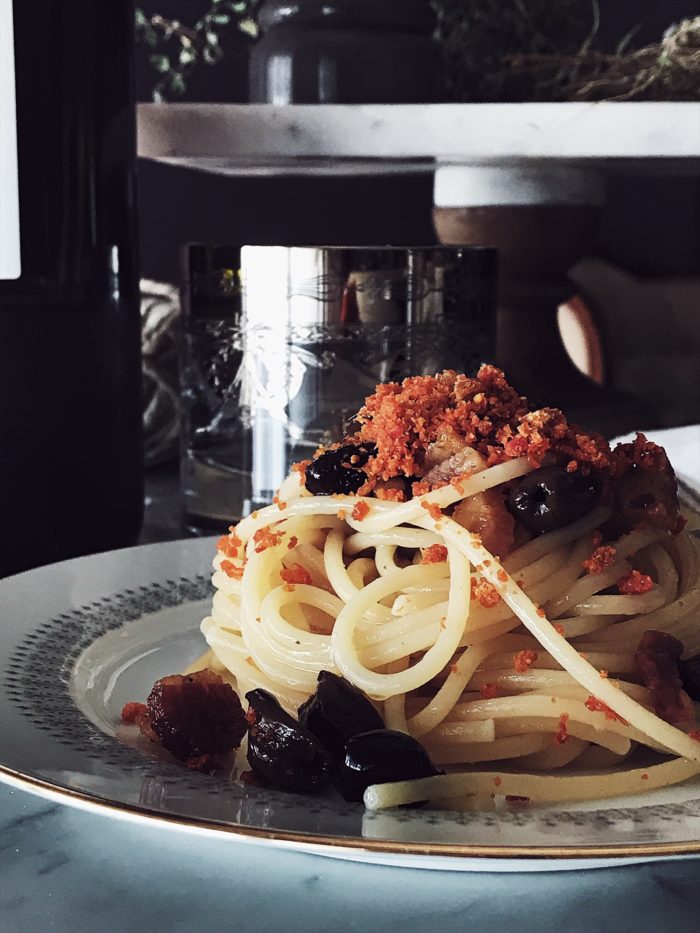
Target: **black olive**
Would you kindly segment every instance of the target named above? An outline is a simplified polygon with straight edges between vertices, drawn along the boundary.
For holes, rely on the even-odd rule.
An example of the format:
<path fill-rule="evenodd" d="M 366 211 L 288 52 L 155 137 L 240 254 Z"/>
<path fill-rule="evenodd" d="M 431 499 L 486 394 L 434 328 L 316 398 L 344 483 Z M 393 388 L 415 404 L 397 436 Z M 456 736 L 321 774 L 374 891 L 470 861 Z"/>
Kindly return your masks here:
<path fill-rule="evenodd" d="M 517 480 L 511 488 L 507 504 L 511 514 L 529 530 L 538 534 L 562 528 L 589 513 L 600 496 L 600 483 L 592 474 L 586 475 L 577 471 L 570 473 L 562 468 L 554 466 L 541 468 Z"/>
<path fill-rule="evenodd" d="M 316 736 L 330 753 L 336 763 L 340 763 L 344 758 L 346 741 L 356 734 L 385 728 L 381 716 L 363 693 L 343 678 L 331 672 L 321 671 L 318 677 L 318 686 L 316 692 L 299 709 L 299 719 L 301 724 Z"/>
<path fill-rule="evenodd" d="M 301 792 L 311 792 L 322 786 L 330 780 L 332 769 L 331 758 L 316 737 L 303 727 L 283 709 L 277 700 L 265 690 L 257 689 L 245 694 L 249 704 L 248 719 L 249 723 L 248 760 L 254 774 L 264 782 L 280 789 Z"/>
<path fill-rule="evenodd" d="M 685 660 L 679 661 L 678 668 L 684 689 L 693 700 L 700 701 L 700 655 L 696 655 Z"/>
<path fill-rule="evenodd" d="M 305 473 L 307 490 L 314 495 L 354 494 L 367 482 L 367 474 L 361 469 L 376 452 L 374 445 L 348 445 L 327 451 L 312 461 Z"/>
<path fill-rule="evenodd" d="M 336 786 L 346 801 L 361 801 L 366 788 L 371 785 L 433 776 L 441 773 L 435 768 L 423 746 L 411 736 L 401 732 L 383 729 L 359 734 L 348 740 L 344 759 L 336 773 Z"/>

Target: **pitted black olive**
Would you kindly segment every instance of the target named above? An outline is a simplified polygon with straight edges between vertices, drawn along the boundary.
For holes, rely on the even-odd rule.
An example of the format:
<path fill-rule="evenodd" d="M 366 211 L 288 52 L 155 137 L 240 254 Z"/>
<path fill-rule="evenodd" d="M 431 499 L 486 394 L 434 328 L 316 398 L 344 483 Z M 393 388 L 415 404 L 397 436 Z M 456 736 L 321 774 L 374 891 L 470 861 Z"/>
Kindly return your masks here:
<path fill-rule="evenodd" d="M 265 782 L 279 789 L 300 792 L 311 792 L 327 783 L 331 777 L 332 763 L 330 756 L 315 736 L 302 726 L 284 710 L 276 699 L 265 690 L 257 689 L 245 694 L 250 705 L 247 718 L 249 723 L 248 760 L 254 774 Z"/>
<path fill-rule="evenodd" d="M 511 489 L 507 503 L 510 513 L 529 530 L 538 534 L 562 528 L 589 513 L 600 497 L 600 483 L 592 474 L 584 475 L 577 471 L 570 473 L 562 468 L 554 466 L 541 468 L 517 480 Z"/>
<path fill-rule="evenodd" d="M 312 461 L 305 473 L 307 490 L 314 495 L 354 494 L 367 482 L 367 474 L 361 469 L 376 452 L 374 445 L 347 445 L 339 448 L 327 451 Z"/>
<path fill-rule="evenodd" d="M 411 736 L 401 732 L 383 729 L 359 734 L 348 740 L 344 759 L 336 773 L 336 786 L 346 801 L 361 801 L 366 788 L 371 785 L 433 776 L 442 773 L 435 768 L 423 746 Z"/>
<path fill-rule="evenodd" d="M 696 655 L 688 659 L 679 661 L 678 668 L 684 690 L 695 701 L 700 701 L 700 655 Z"/>
<path fill-rule="evenodd" d="M 318 677 L 318 686 L 316 692 L 299 709 L 299 719 L 301 724 L 316 736 L 331 755 L 337 764 L 344 759 L 346 742 L 356 734 L 385 728 L 381 716 L 363 693 L 343 678 L 331 672 L 321 671 Z"/>

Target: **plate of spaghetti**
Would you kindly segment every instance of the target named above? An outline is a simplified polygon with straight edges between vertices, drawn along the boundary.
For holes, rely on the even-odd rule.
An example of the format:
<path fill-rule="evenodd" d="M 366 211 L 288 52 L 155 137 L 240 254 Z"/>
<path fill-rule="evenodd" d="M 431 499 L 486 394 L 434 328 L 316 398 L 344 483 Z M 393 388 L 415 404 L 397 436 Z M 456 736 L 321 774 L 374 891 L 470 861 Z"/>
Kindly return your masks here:
<path fill-rule="evenodd" d="M 474 378 L 448 372 L 378 386 L 355 418 L 348 436 L 295 466 L 270 505 L 239 521 L 217 540 L 178 542 L 101 555 L 35 571 L 0 582 L 0 603 L 11 635 L 0 663 L 0 766 L 2 777 L 43 793 L 128 816 L 335 855 L 404 864 L 478 866 L 485 857 L 520 867 L 536 858 L 571 866 L 582 860 L 646 858 L 700 852 L 700 564 L 695 512 L 680 507 L 674 471 L 663 449 L 642 435 L 616 447 L 570 423 L 558 408 L 532 409 L 494 366 L 483 366 Z"/>

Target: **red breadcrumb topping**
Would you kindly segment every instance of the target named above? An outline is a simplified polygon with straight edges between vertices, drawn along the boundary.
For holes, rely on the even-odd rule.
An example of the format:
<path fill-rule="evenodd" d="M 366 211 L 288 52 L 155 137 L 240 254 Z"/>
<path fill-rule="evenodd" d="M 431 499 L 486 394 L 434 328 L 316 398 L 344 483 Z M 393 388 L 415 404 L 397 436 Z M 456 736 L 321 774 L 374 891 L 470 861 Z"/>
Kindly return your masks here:
<path fill-rule="evenodd" d="M 614 711 L 605 703 L 590 694 L 585 703 L 586 708 L 590 711 L 595 712 L 602 712 L 605 714 L 605 718 L 610 721 L 617 721 L 624 725 L 628 725 L 627 721 Z"/>
<path fill-rule="evenodd" d="M 644 574 L 637 570 L 633 570 L 618 581 L 617 586 L 620 593 L 626 595 L 636 595 L 645 593 L 651 590 L 654 585 L 652 578 L 648 575 Z"/>
<path fill-rule="evenodd" d="M 430 564 L 439 563 L 447 561 L 448 555 L 447 547 L 441 544 L 437 543 L 422 550 L 421 564 Z"/>
<path fill-rule="evenodd" d="M 429 503 L 424 501 L 421 502 L 421 506 L 426 509 L 431 517 L 437 522 L 442 516 L 442 512 L 439 506 L 435 503 Z"/>
<path fill-rule="evenodd" d="M 287 545 L 288 550 L 292 550 L 297 547 L 298 543 L 298 537 L 296 536 L 291 536 Z"/>
<path fill-rule="evenodd" d="M 482 685 L 480 689 L 480 697 L 485 700 L 490 699 L 494 699 L 500 697 L 501 693 L 497 685 L 488 683 Z"/>
<path fill-rule="evenodd" d="M 497 787 L 501 786 L 502 782 L 501 778 L 497 776 L 497 777 L 494 778 L 493 782 L 496 787 Z"/>
<path fill-rule="evenodd" d="M 553 623 L 553 627 L 557 633 L 563 637 L 565 637 L 565 628 L 563 624 L 559 623 Z"/>
<path fill-rule="evenodd" d="M 256 543 L 255 552 L 260 553 L 270 547 L 278 546 L 283 536 L 283 532 L 275 532 L 269 526 L 265 526 L 256 531 L 254 535 L 254 542 Z"/>
<path fill-rule="evenodd" d="M 239 580 L 242 579 L 244 572 L 244 566 L 238 566 L 229 560 L 223 560 L 221 563 L 220 568 L 228 577 Z"/>
<path fill-rule="evenodd" d="M 312 584 L 312 579 L 311 574 L 303 567 L 299 564 L 295 564 L 289 568 L 284 568 L 280 570 L 280 578 L 287 584 Z"/>
<path fill-rule="evenodd" d="M 273 504 L 277 505 L 280 510 L 283 510 L 287 508 L 287 503 L 279 499 L 279 498 L 276 494 L 273 498 Z"/>
<path fill-rule="evenodd" d="M 614 546 L 599 546 L 592 552 L 591 557 L 583 561 L 583 567 L 589 575 L 596 575 L 601 573 L 615 562 L 616 550 Z"/>
<path fill-rule="evenodd" d="M 564 744 L 568 741 L 569 736 L 568 729 L 568 721 L 570 717 L 569 714 L 564 712 L 560 717 L 558 726 L 558 730 L 554 736 L 555 744 L 559 745 Z"/>
<path fill-rule="evenodd" d="M 355 521 L 361 521 L 369 514 L 370 510 L 369 506 L 363 499 L 357 502 L 352 511 L 351 516 Z"/>
<path fill-rule="evenodd" d="M 238 556 L 238 551 L 242 544 L 242 540 L 237 536 L 235 527 L 233 525 L 229 527 L 229 534 L 221 537 L 217 543 L 217 550 L 222 552 L 227 558 L 234 558 Z"/>
<path fill-rule="evenodd" d="M 607 443 L 598 435 L 586 434 L 568 422 L 560 410 L 551 408 L 529 413 L 527 400 L 519 395 L 508 383 L 502 371 L 492 365 L 483 365 L 474 379 L 448 370 L 436 376 L 410 377 L 402 382 L 380 385 L 372 396 L 368 397 L 357 418 L 362 428 L 353 439 L 357 443 L 376 444 L 377 452 L 363 468 L 371 481 L 388 480 L 401 475 L 412 477 L 424 475 L 424 459 L 427 448 L 439 439 L 452 436 L 478 452 L 489 466 L 526 455 L 537 466 L 550 451 L 567 463 L 576 462 L 577 467 L 609 469 L 610 453 Z M 414 495 L 421 495 L 420 484 L 414 484 Z"/>
<path fill-rule="evenodd" d="M 308 467 L 313 461 L 309 459 L 307 459 L 293 464 L 291 468 L 292 472 L 297 472 L 304 475 Z"/>
<path fill-rule="evenodd" d="M 537 652 L 531 649 L 523 649 L 514 656 L 513 661 L 513 667 L 516 672 L 521 673 L 526 673 L 532 664 L 537 660 L 538 656 Z"/>
<path fill-rule="evenodd" d="M 471 594 L 473 598 L 477 599 L 482 606 L 486 608 L 494 608 L 500 601 L 500 597 L 495 587 L 483 577 L 471 577 Z"/>

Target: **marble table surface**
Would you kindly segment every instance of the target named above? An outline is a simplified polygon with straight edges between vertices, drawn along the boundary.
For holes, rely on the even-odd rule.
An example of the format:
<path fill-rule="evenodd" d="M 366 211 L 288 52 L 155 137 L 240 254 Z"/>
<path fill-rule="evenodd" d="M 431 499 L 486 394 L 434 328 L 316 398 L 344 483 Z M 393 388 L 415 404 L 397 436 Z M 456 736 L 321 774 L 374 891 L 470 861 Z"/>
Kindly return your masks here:
<path fill-rule="evenodd" d="M 216 933 L 230 930 L 236 933 L 358 931 L 417 933 L 438 929 L 443 933 L 471 930 L 584 933 L 640 933 L 666 931 L 696 933 L 700 925 L 700 862 L 694 859 L 588 871 L 517 874 L 441 872 L 362 865 L 254 846 L 242 846 L 233 839 L 194 836 L 162 827 L 146 827 L 80 811 L 0 786 L 0 929 L 5 933 L 101 933 L 179 931 Z"/>

